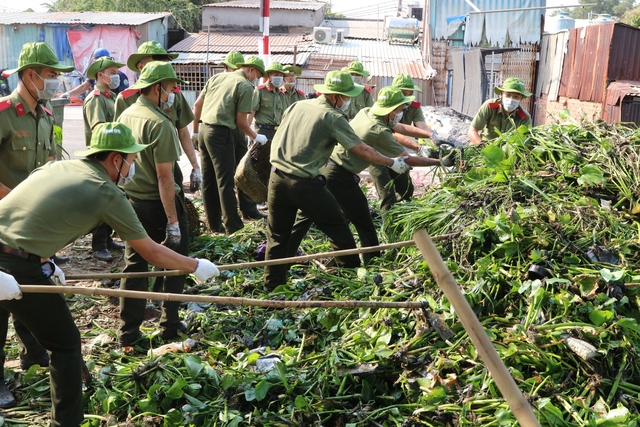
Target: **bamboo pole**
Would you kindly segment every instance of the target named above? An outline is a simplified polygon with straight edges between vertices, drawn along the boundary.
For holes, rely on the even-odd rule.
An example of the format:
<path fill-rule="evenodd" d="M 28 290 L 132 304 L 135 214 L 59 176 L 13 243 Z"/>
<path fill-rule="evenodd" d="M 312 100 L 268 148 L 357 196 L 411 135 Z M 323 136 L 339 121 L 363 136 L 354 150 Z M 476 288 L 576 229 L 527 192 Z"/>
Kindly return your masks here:
<path fill-rule="evenodd" d="M 528 401 L 524 396 L 513 379 L 465 297 L 460 290 L 458 284 L 444 263 L 441 256 L 425 229 L 414 233 L 414 240 L 427 262 L 436 282 L 451 303 L 461 322 L 486 365 L 500 391 L 507 402 L 513 413 L 522 427 L 541 427 Z"/>
<path fill-rule="evenodd" d="M 426 301 L 410 301 L 398 302 L 343 300 L 323 301 L 298 301 L 266 300 L 237 297 L 229 297 L 150 292 L 144 291 L 134 291 L 104 288 L 93 288 L 69 286 L 37 285 L 19 285 L 23 293 L 76 294 L 99 296 L 111 296 L 138 299 L 148 299 L 165 301 L 188 302 L 198 302 L 212 304 L 277 308 L 380 308 L 407 309 L 417 309 L 429 306 Z"/>
<path fill-rule="evenodd" d="M 283 264 L 293 264 L 321 258 L 333 257 L 351 255 L 393 249 L 415 245 L 413 240 L 394 243 L 329 252 L 278 259 L 222 265 L 217 266 L 220 271 L 228 270 L 257 268 L 267 266 Z M 157 271 L 132 273 L 93 273 L 68 275 L 64 278 L 68 281 L 107 279 L 136 278 L 163 277 L 186 275 L 191 274 L 191 272 L 176 270 L 161 270 Z M 442 241 L 458 235 L 460 233 L 451 233 L 433 237 L 432 241 Z"/>

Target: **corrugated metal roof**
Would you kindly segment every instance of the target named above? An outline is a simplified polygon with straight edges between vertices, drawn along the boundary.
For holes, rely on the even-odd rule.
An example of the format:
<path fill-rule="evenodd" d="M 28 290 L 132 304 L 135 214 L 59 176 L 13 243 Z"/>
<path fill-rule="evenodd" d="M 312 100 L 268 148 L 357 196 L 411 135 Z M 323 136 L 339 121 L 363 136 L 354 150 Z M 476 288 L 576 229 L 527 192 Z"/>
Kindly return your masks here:
<path fill-rule="evenodd" d="M 539 41 L 541 32 L 540 23 L 544 10 L 479 14 L 469 15 L 474 9 L 464 0 L 431 0 L 430 23 L 432 30 L 432 38 L 439 40 L 448 37 L 457 31 L 466 18 L 465 43 L 471 45 L 479 45 L 485 36 L 487 41 L 491 46 L 504 47 L 507 37 L 514 43 L 535 43 Z M 474 4 L 482 11 L 538 7 L 546 7 L 546 0 L 472 0 Z"/>
<path fill-rule="evenodd" d="M 640 97 L 640 82 L 636 81 L 617 81 L 610 84 L 606 91 L 606 99 L 602 114 L 602 119 L 608 123 L 612 123 L 617 121 L 632 122 L 640 125 L 640 103 L 634 102 L 624 102 L 624 98 L 628 96 Z"/>
<path fill-rule="evenodd" d="M 209 38 L 207 33 L 203 32 L 197 34 L 193 34 L 170 48 L 169 51 L 174 52 L 207 52 L 207 43 L 211 52 L 226 53 L 231 50 L 238 50 L 244 52 L 257 53 L 261 33 L 248 34 L 210 33 Z M 276 53 L 281 52 L 292 52 L 294 47 L 298 45 L 300 50 L 305 48 L 303 47 L 310 44 L 312 39 L 307 35 L 270 35 L 270 43 L 271 51 Z"/>
<path fill-rule="evenodd" d="M 375 40 L 383 38 L 384 26 L 384 21 L 380 20 L 351 20 L 332 19 L 328 20 L 324 20 L 320 26 L 330 28 L 332 29 L 332 35 L 335 36 L 337 29 L 344 29 L 344 35 L 346 38 L 367 39 Z"/>
<path fill-rule="evenodd" d="M 207 62 L 207 53 L 196 53 L 180 52 L 178 58 L 171 61 L 174 64 L 203 64 Z M 294 54 L 272 54 L 270 58 L 272 62 L 279 62 L 282 64 L 293 64 Z M 218 64 L 223 61 L 226 56 L 226 53 L 210 53 L 208 56 L 209 63 Z M 310 52 L 303 52 L 296 55 L 296 64 L 294 65 L 302 66 L 306 65 L 310 56 Z M 243 56 L 251 56 L 252 52 L 243 52 Z"/>
<path fill-rule="evenodd" d="M 326 3 L 316 2 L 294 1 L 270 1 L 270 9 L 306 10 L 318 10 L 324 7 Z M 240 0 L 236 1 L 232 1 L 203 5 L 203 7 L 226 8 L 260 8 L 260 2 L 257 0 Z"/>
<path fill-rule="evenodd" d="M 154 20 L 161 19 L 171 15 L 171 13 L 131 13 L 109 12 L 62 12 L 48 13 L 23 12 L 19 13 L 0 13 L 0 25 L 24 25 L 31 24 L 35 25 L 56 24 L 60 24 L 79 25 L 83 24 L 100 25 L 119 25 L 134 26 L 141 25 Z"/>

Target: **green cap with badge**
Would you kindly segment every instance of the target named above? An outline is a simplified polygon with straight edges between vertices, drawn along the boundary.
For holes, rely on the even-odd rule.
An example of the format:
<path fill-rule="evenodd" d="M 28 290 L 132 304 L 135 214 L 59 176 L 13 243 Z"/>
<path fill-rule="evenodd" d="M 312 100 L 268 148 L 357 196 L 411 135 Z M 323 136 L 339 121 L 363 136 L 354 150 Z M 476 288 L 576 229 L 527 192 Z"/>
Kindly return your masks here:
<path fill-rule="evenodd" d="M 154 40 L 155 41 L 149 41 L 144 43 L 139 46 L 137 53 L 130 55 L 127 61 L 127 67 L 133 71 L 137 72 L 141 71 L 137 68 L 137 64 L 144 58 L 151 56 L 166 56 L 168 61 L 172 60 L 178 57 L 180 55 L 176 53 L 168 53 L 164 48 L 159 42 Z"/>
<path fill-rule="evenodd" d="M 268 75 L 271 72 L 276 72 L 284 74 L 286 73 L 286 71 L 280 62 L 271 62 L 269 66 L 265 71 Z"/>
<path fill-rule="evenodd" d="M 100 123 L 93 128 L 89 149 L 81 151 L 77 151 L 73 154 L 79 157 L 86 157 L 92 154 L 100 152 L 110 151 L 129 154 L 133 153 L 137 153 L 148 147 L 146 145 L 138 144 L 130 129 L 122 123 L 116 122 L 109 122 L 105 123 Z"/>
<path fill-rule="evenodd" d="M 400 89 L 388 86 L 380 89 L 375 103 L 371 108 L 372 113 L 378 116 L 383 116 L 388 114 L 396 109 L 400 106 L 411 102 L 415 100 L 415 96 L 404 96 Z"/>
<path fill-rule="evenodd" d="M 182 84 L 188 84 L 190 83 L 178 78 L 173 67 L 169 62 L 159 61 L 153 61 L 146 64 L 143 69 L 137 82 L 129 88 L 134 89 L 143 89 L 152 85 L 166 81 L 173 81 Z"/>
<path fill-rule="evenodd" d="M 412 77 L 405 73 L 401 73 L 396 75 L 393 81 L 391 86 L 395 88 L 402 90 L 406 90 L 422 92 L 421 88 L 415 85 Z"/>
<path fill-rule="evenodd" d="M 122 68 L 125 64 L 114 61 L 112 57 L 101 57 L 94 61 L 88 68 L 86 72 L 86 76 L 90 79 L 96 80 L 97 76 L 97 73 L 111 67 L 115 67 Z"/>
<path fill-rule="evenodd" d="M 237 51 L 232 51 L 230 52 L 229 52 L 224 60 L 217 65 L 221 66 L 225 65 L 228 67 L 234 70 L 238 68 L 237 64 L 240 63 L 244 63 L 244 59 L 243 54 Z"/>
<path fill-rule="evenodd" d="M 499 95 L 503 92 L 511 92 L 518 93 L 525 97 L 529 97 L 533 94 L 526 92 L 524 82 L 516 77 L 511 77 L 506 79 L 501 87 L 496 86 L 494 89 L 494 92 Z"/>
<path fill-rule="evenodd" d="M 69 72 L 75 69 L 75 66 L 64 65 L 59 62 L 57 56 L 50 46 L 43 42 L 36 42 L 32 43 L 27 43 L 23 45 L 18 59 L 18 67 L 14 69 L 4 71 L 4 74 L 9 75 L 22 70 L 30 68 L 47 68 L 53 68 L 61 72 Z"/>
<path fill-rule="evenodd" d="M 244 61 L 236 64 L 237 68 L 242 68 L 240 67 L 246 66 L 253 67 L 262 73 L 262 77 L 267 78 L 268 76 L 265 71 L 265 67 L 264 63 L 262 59 L 256 56 L 250 56 Z"/>
<path fill-rule="evenodd" d="M 354 97 L 360 94 L 364 88 L 362 85 L 354 84 L 352 76 L 347 72 L 334 70 L 328 73 L 325 79 L 325 84 L 315 84 L 314 87 L 315 91 L 324 94 L 338 94 L 351 97 Z"/>
<path fill-rule="evenodd" d="M 364 67 L 362 63 L 358 61 L 353 61 L 349 64 L 348 68 L 348 72 L 351 73 L 357 74 L 366 77 L 370 75 L 370 73 L 369 72 L 364 70 Z"/>
<path fill-rule="evenodd" d="M 300 76 L 302 71 L 300 67 L 293 65 L 284 65 L 284 67 L 285 73 L 289 73 L 293 72 L 296 76 Z"/>

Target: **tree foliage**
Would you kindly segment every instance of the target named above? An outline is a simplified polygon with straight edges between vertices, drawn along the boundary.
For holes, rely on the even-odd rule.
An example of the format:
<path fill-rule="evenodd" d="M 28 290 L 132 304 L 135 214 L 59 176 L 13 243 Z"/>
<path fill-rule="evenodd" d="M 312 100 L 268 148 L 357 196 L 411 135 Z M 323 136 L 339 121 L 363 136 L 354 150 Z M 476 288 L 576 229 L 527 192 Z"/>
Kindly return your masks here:
<path fill-rule="evenodd" d="M 48 5 L 49 12 L 83 12 L 87 11 L 110 12 L 135 12 L 140 13 L 144 12 L 149 13 L 168 12 L 172 13 L 175 18 L 177 23 L 177 27 L 181 27 L 190 32 L 198 32 L 201 26 L 201 20 L 202 14 L 200 5 L 214 3 L 217 1 L 199 0 L 55 0 Z"/>
<path fill-rule="evenodd" d="M 640 27 L 640 7 L 637 7 L 624 13 L 622 17 L 621 21 L 626 24 L 637 27 Z"/>
<path fill-rule="evenodd" d="M 625 13 L 633 8 L 634 4 L 634 0 L 579 0 L 580 4 L 598 3 L 594 6 L 587 6 L 579 8 L 574 8 L 570 13 L 573 18 L 580 19 L 587 19 L 590 12 L 594 14 L 609 14 L 616 17 L 622 17 Z"/>

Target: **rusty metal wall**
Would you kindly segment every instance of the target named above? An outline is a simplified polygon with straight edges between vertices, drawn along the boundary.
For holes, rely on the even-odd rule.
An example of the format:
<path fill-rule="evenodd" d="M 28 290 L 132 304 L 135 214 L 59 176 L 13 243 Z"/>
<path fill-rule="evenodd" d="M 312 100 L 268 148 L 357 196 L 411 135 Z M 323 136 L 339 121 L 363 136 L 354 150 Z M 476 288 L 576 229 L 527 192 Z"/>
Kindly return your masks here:
<path fill-rule="evenodd" d="M 504 52 L 502 55 L 502 81 L 509 77 L 515 77 L 519 78 L 524 82 L 526 90 L 531 93 L 534 93 L 534 88 L 536 64 L 536 57 L 539 50 L 539 45 L 537 44 L 524 44 L 519 46 L 520 50 L 518 51 Z M 527 111 L 532 113 L 533 103 L 533 97 L 529 97 L 521 101 L 522 107 Z"/>

